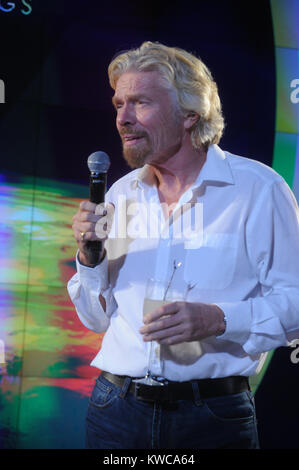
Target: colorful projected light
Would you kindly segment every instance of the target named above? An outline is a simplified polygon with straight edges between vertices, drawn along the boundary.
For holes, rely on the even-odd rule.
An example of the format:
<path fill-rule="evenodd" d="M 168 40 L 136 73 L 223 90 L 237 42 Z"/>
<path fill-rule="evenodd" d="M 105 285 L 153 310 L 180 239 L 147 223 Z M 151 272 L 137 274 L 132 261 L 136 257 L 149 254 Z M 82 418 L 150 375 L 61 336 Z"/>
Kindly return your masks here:
<path fill-rule="evenodd" d="M 101 345 L 102 336 L 85 329 L 75 314 L 66 290 L 67 282 L 74 272 L 74 255 L 76 248 L 71 232 L 71 220 L 80 200 L 87 197 L 88 188 L 80 186 L 30 178 L 18 178 L 14 181 L 2 175 L 0 187 L 0 209 L 1 213 L 0 242 L 1 257 L 0 276 L 0 311 L 1 339 L 4 346 L 5 363 L 0 366 L 0 411 L 1 415 L 0 448 L 79 448 L 84 446 L 84 432 L 82 424 L 89 394 L 93 385 L 93 380 L 99 373 L 88 365 Z"/>
<path fill-rule="evenodd" d="M 292 99 L 297 91 L 293 89 L 294 81 L 299 82 L 299 4 L 298 0 L 271 0 L 271 7 L 273 23 L 276 65 L 276 120 L 274 150 L 272 167 L 283 176 L 299 201 L 299 101 Z M 255 392 L 265 373 L 273 355 L 274 351 L 270 351 L 265 357 L 265 361 L 258 374 L 250 379 L 251 386 Z M 298 93 L 295 95 L 299 97 L 299 83 L 298 84 Z"/>
<path fill-rule="evenodd" d="M 299 98 L 299 2 L 296 0 L 272 0 L 271 4 L 274 30 L 276 61 L 277 93 L 276 130 L 273 165 L 273 168 L 281 174 L 286 180 L 293 191 L 299 202 L 299 101 L 297 97 Z M 298 93 L 295 93 L 294 85 L 298 89 Z"/>

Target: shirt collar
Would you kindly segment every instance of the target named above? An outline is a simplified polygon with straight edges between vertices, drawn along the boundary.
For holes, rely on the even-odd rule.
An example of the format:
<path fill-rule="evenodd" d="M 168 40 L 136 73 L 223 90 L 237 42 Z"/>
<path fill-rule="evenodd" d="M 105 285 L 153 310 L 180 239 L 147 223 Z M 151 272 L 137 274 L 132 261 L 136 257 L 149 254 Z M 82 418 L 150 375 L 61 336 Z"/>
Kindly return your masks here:
<path fill-rule="evenodd" d="M 203 181 L 215 181 L 221 183 L 234 184 L 234 180 L 231 168 L 229 162 L 225 153 L 218 145 L 212 143 L 209 147 L 205 164 L 203 166 L 195 182 L 197 186 Z"/>
<path fill-rule="evenodd" d="M 221 183 L 234 184 L 233 174 L 227 158 L 225 154 L 218 145 L 212 143 L 209 147 L 206 160 L 192 187 L 193 188 L 199 187 L 204 181 L 213 181 Z M 155 180 L 153 172 L 150 165 L 146 164 L 136 172 L 134 179 L 132 181 L 132 187 L 135 189 L 143 183 L 149 185 L 153 185 Z"/>

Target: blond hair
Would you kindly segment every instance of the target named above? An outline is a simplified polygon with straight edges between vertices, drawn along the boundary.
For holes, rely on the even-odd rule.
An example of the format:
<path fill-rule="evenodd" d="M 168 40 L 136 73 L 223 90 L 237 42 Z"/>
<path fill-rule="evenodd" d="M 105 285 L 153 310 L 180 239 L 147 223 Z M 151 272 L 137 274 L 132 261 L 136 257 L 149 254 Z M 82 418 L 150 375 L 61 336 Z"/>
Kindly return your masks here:
<path fill-rule="evenodd" d="M 199 115 L 199 118 L 193 126 L 191 130 L 191 135 L 192 143 L 195 148 L 199 148 L 201 144 L 206 148 L 211 144 L 215 144 L 219 143 L 224 127 L 224 121 L 217 86 L 213 79 L 210 71 L 200 59 L 182 49 L 173 47 L 169 47 L 157 42 L 153 43 L 148 41 L 142 44 L 140 48 L 134 49 L 121 53 L 113 59 L 108 68 L 109 81 L 112 88 L 115 89 L 117 81 L 121 74 L 130 70 L 143 71 L 158 71 L 162 76 L 176 92 L 179 105 L 183 112 L 193 112 Z"/>

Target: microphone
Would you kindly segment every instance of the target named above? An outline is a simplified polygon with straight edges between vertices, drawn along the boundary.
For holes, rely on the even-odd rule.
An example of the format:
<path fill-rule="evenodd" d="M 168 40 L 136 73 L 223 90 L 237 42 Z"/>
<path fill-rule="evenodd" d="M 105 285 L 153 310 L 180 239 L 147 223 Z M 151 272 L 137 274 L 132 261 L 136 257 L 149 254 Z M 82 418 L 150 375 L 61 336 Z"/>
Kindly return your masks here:
<path fill-rule="evenodd" d="M 107 172 L 110 166 L 110 161 L 109 157 L 106 153 L 101 151 L 98 151 L 93 153 L 88 157 L 87 164 L 90 171 L 89 194 L 89 200 L 94 203 L 99 204 L 105 202 L 105 196 L 107 180 Z M 86 249 L 87 249 L 91 264 L 97 264 L 102 250 L 103 241 L 88 241 L 86 244 Z"/>

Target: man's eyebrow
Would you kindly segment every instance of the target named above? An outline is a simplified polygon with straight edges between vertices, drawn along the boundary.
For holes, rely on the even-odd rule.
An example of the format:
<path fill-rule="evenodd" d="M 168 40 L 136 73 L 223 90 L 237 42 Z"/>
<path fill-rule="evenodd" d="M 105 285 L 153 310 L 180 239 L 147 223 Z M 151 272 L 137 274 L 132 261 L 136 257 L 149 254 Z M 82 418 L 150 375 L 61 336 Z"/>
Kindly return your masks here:
<path fill-rule="evenodd" d="M 129 95 L 129 101 L 135 101 L 142 98 L 143 99 L 151 100 L 150 99 L 147 95 L 146 95 L 143 93 L 135 93 L 137 94 L 133 94 Z M 112 103 L 115 107 L 116 106 L 117 102 L 121 102 L 122 100 L 116 96 L 114 95 L 112 99 Z"/>
<path fill-rule="evenodd" d="M 115 95 L 112 97 L 112 103 L 115 108 L 116 104 L 116 103 L 118 99 Z"/>

